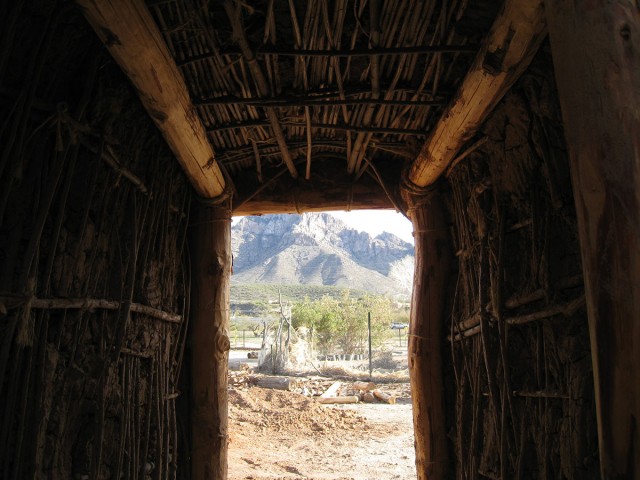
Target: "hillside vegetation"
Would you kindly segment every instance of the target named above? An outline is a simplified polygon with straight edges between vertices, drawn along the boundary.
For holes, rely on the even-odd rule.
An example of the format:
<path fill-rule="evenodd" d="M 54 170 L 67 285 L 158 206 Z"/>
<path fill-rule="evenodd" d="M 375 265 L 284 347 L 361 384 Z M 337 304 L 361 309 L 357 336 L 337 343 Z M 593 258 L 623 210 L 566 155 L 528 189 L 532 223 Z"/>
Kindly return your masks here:
<path fill-rule="evenodd" d="M 231 284 L 231 304 L 237 304 L 263 302 L 277 302 L 280 294 L 284 301 L 294 301 L 306 298 L 313 300 L 317 300 L 324 297 L 341 298 L 345 289 L 341 287 L 320 285 L 289 285 L 267 284 Z M 349 295 L 356 298 L 364 296 L 366 292 L 362 290 L 348 289 Z"/>

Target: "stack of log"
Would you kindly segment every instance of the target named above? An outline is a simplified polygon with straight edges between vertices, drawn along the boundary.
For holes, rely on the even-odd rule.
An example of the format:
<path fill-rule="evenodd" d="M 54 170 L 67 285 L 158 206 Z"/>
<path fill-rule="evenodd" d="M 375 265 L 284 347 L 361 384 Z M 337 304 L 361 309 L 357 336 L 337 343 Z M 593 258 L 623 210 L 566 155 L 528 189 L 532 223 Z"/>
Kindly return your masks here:
<path fill-rule="evenodd" d="M 229 387 L 238 388 L 247 387 L 251 385 L 251 377 L 247 374 L 247 370 L 243 370 L 239 371 L 229 371 L 228 382 Z"/>
<path fill-rule="evenodd" d="M 352 384 L 350 388 L 345 388 L 341 382 L 335 382 L 319 397 L 318 402 L 325 404 L 342 404 L 363 402 L 372 403 L 377 401 L 392 404 L 396 404 L 396 397 L 383 392 L 372 382 L 367 382 L 359 381 Z"/>
<path fill-rule="evenodd" d="M 322 395 L 332 383 L 324 380 L 315 380 L 309 379 L 305 384 L 300 393 L 308 397 L 317 397 Z"/>
<path fill-rule="evenodd" d="M 301 389 L 304 382 L 303 379 L 281 376 L 253 376 L 251 379 L 251 383 L 261 388 L 267 388 L 290 391 L 297 391 Z"/>
<path fill-rule="evenodd" d="M 357 381 L 351 384 L 346 384 L 339 381 L 329 383 L 323 380 L 280 376 L 252 375 L 248 369 L 243 371 L 229 372 L 229 385 L 233 387 L 243 387 L 254 386 L 265 388 L 289 391 L 311 397 L 317 397 L 319 403 L 328 404 L 346 404 L 363 402 L 368 403 L 375 403 L 380 402 L 390 404 L 396 404 L 396 396 L 382 391 L 372 382 Z"/>

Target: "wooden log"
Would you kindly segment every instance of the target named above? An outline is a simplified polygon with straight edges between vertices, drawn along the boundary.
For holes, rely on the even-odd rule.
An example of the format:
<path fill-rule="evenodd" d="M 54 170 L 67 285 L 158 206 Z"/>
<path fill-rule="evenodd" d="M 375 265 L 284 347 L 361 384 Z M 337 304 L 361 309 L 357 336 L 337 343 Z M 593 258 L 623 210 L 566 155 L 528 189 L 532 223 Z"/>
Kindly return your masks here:
<path fill-rule="evenodd" d="M 255 55 L 275 55 L 301 57 L 340 57 L 344 58 L 353 57 L 359 57 L 375 55 L 381 56 L 398 55 L 420 55 L 434 53 L 460 53 L 473 54 L 478 51 L 477 45 L 429 45 L 385 48 L 381 47 L 373 48 L 338 49 L 322 50 L 291 48 L 264 45 L 256 50 Z M 208 59 L 214 57 L 214 53 L 205 53 L 200 55 L 195 55 L 179 62 L 180 66 Z M 242 49 L 226 48 L 220 50 L 220 55 L 238 55 L 243 54 Z"/>
<path fill-rule="evenodd" d="M 352 388 L 355 390 L 364 391 L 368 392 L 374 390 L 376 387 L 375 383 L 371 382 L 367 382 L 359 381 L 353 383 Z"/>
<path fill-rule="evenodd" d="M 566 399 L 570 399 L 569 395 L 563 393 L 551 391 L 538 390 L 540 391 L 527 392 L 529 391 L 513 391 L 513 397 L 536 398 L 545 398 Z"/>
<path fill-rule="evenodd" d="M 297 387 L 297 382 L 288 377 L 268 376 L 263 377 L 255 377 L 254 380 L 256 386 L 263 388 L 266 388 L 290 391 Z"/>
<path fill-rule="evenodd" d="M 367 403 L 372 403 L 375 401 L 375 397 L 373 393 L 369 392 L 367 392 L 363 394 L 363 398 L 362 400 Z"/>
<path fill-rule="evenodd" d="M 574 197 L 576 206 L 592 354 L 600 455 L 601 477 L 605 479 L 638 478 L 640 471 L 640 372 L 638 366 L 640 339 L 640 114 L 640 19 L 637 2 L 620 1 L 596 2 L 551 0 L 545 2 L 555 71 L 569 154 Z"/>
<path fill-rule="evenodd" d="M 334 396 L 332 397 L 320 397 L 316 400 L 322 404 L 351 404 L 359 402 L 359 396 L 340 396 L 336 397 Z"/>
<path fill-rule="evenodd" d="M 243 97 L 232 95 L 227 95 L 212 97 L 204 97 L 194 102 L 195 105 L 211 105 L 226 104 L 253 105 L 260 106 L 268 104 L 272 106 L 311 106 L 305 101 L 317 102 L 336 101 L 338 105 L 349 104 L 352 100 L 360 100 L 371 101 L 371 98 L 360 98 L 364 95 L 372 93 L 368 86 L 351 86 L 342 90 L 326 88 L 316 89 L 305 89 L 303 93 L 295 93 L 284 95 L 274 95 L 267 98 Z M 432 99 L 436 96 L 439 97 L 435 101 L 437 105 L 446 103 L 442 96 L 452 92 L 441 92 L 435 95 L 407 84 L 398 83 L 390 90 L 388 85 L 381 88 L 381 95 L 389 96 L 393 93 L 400 94 L 404 93 L 412 98 L 425 97 Z M 55 105 L 48 110 L 55 111 Z M 358 95 L 359 99 L 351 98 Z M 356 101 L 356 105 L 361 102 Z"/>
<path fill-rule="evenodd" d="M 458 330 L 462 332 L 466 330 L 470 329 L 480 324 L 480 319 L 481 315 L 478 311 L 472 315 L 472 316 L 457 324 Z"/>
<path fill-rule="evenodd" d="M 334 382 L 321 396 L 322 398 L 335 397 L 338 391 L 342 384 L 341 382 Z"/>
<path fill-rule="evenodd" d="M 352 98 L 338 99 L 309 96 L 305 97 L 296 97 L 286 96 L 278 98 L 273 97 L 267 98 L 245 98 L 228 96 L 206 99 L 194 102 L 197 105 L 202 105 L 239 104 L 243 105 L 281 107 L 304 106 L 330 106 L 353 105 L 373 105 L 404 106 L 417 107 L 441 105 L 445 103 L 444 99 L 414 100 L 406 100 L 363 98 Z M 261 121 L 261 126 L 267 122 Z"/>
<path fill-rule="evenodd" d="M 330 130 L 359 132 L 380 134 L 401 135 L 408 135 L 418 137 L 427 137 L 427 132 L 423 130 L 415 129 L 392 128 L 380 127 L 373 127 L 365 125 L 350 125 L 342 123 L 327 123 L 311 122 L 308 124 L 304 120 L 300 121 L 296 120 L 281 120 L 278 125 L 296 126 L 301 128 L 309 126 L 312 128 Z M 242 122 L 217 125 L 207 129 L 208 132 L 219 132 L 236 129 L 267 128 L 272 126 L 271 122 L 266 119 L 260 119 Z"/>
<path fill-rule="evenodd" d="M 149 196 L 149 191 L 141 179 L 128 169 L 124 167 L 113 150 L 108 144 L 101 147 L 92 143 L 87 136 L 80 136 L 79 142 L 90 151 L 96 154 L 99 154 L 104 163 L 106 164 L 124 178 L 130 181 L 142 193 Z M 74 127 L 77 129 L 79 123 L 75 122 Z M 88 131 L 91 132 L 91 128 L 87 126 Z M 79 127 L 84 127 L 81 123 Z"/>
<path fill-rule="evenodd" d="M 447 226 L 444 219 L 444 212 L 439 193 L 433 191 L 423 196 L 405 195 L 409 209 L 408 214 L 413 223 L 415 243 L 415 262 L 414 285 L 410 317 L 408 355 L 412 394 L 416 456 L 417 478 L 421 480 L 442 479 L 447 477 L 448 468 L 447 437 L 445 425 L 444 392 L 442 365 L 442 354 L 444 309 L 451 255 Z"/>
<path fill-rule="evenodd" d="M 188 342 L 191 356 L 191 429 L 192 440 L 191 463 L 192 479 L 199 480 L 207 478 L 227 478 L 228 428 L 227 408 L 228 404 L 228 353 L 230 345 L 229 336 L 229 308 L 231 257 L 231 215 L 229 204 L 216 206 L 196 205 L 195 219 L 191 233 L 192 283 L 191 306 L 191 318 Z"/>
<path fill-rule="evenodd" d="M 374 139 L 366 146 L 370 151 L 381 150 L 408 159 L 413 159 L 415 156 L 405 142 L 393 141 L 379 141 Z M 221 163 L 232 165 L 237 162 L 241 162 L 245 161 L 247 156 L 255 155 L 253 145 L 243 145 L 236 147 L 231 147 L 218 152 L 217 157 Z M 325 149 L 329 149 L 346 152 L 347 148 L 344 144 L 344 139 L 335 137 L 331 138 L 325 135 L 316 134 L 313 138 L 314 139 L 312 147 L 314 151 L 322 152 L 326 155 L 330 155 Z M 263 143 L 256 144 L 256 148 L 260 156 L 265 158 L 278 156 L 279 152 L 278 148 L 274 141 L 269 140 Z M 302 153 L 307 149 L 308 145 L 306 138 L 296 137 L 290 140 L 288 144 L 291 151 Z M 301 163 L 298 159 L 294 163 Z M 327 170 L 331 171 L 330 166 Z M 343 160 L 342 156 L 338 157 Z"/>
<path fill-rule="evenodd" d="M 469 70 L 453 101 L 445 110 L 415 161 L 409 173 L 409 179 L 415 184 L 423 187 L 433 184 L 445 171 L 464 144 L 472 138 L 480 126 L 511 86 L 526 69 L 546 35 L 543 0 L 506 0 L 473 64 Z"/>
<path fill-rule="evenodd" d="M 360 182 L 349 185 L 338 183 L 334 185 L 310 182 L 303 185 L 292 185 L 291 188 L 262 193 L 262 191 L 256 195 L 248 194 L 250 198 L 245 201 L 239 198 L 238 205 L 234 209 L 234 215 L 246 215 L 288 213 L 298 213 L 318 211 L 372 209 L 394 209 L 394 205 L 381 187 L 366 177 L 363 177 Z"/>
<path fill-rule="evenodd" d="M 567 316 L 573 315 L 576 309 L 584 305 L 584 297 L 580 297 L 561 305 L 552 305 L 542 310 L 524 315 L 506 318 L 505 321 L 510 324 L 521 324 L 543 319 L 560 314 Z M 458 333 L 454 336 L 448 335 L 448 340 L 454 339 L 456 341 L 472 336 L 479 333 L 480 315 L 476 312 L 472 316 L 457 324 Z M 509 299 L 505 303 L 505 307 L 509 309 L 514 309 L 545 298 L 546 293 L 542 288 L 535 291 L 521 296 L 515 296 Z M 583 276 L 581 274 L 561 279 L 556 286 L 558 290 L 577 287 L 583 285 Z"/>
<path fill-rule="evenodd" d="M 519 316 L 506 318 L 505 323 L 512 325 L 520 325 L 543 319 L 549 318 L 554 316 L 561 315 L 568 317 L 574 314 L 580 308 L 584 306 L 585 302 L 584 296 L 582 296 L 564 304 L 551 306 L 541 311 Z"/>
<path fill-rule="evenodd" d="M 36 298 L 29 299 L 23 296 L 14 296 L 8 296 L 0 297 L 0 313 L 5 303 L 11 309 L 17 308 L 30 300 L 30 309 L 55 310 L 94 310 L 98 309 L 107 310 L 119 310 L 123 304 L 119 301 L 103 299 L 85 298 L 50 298 L 46 299 Z M 171 323 L 180 323 L 182 320 L 182 316 L 137 303 L 131 303 L 130 311 Z"/>
<path fill-rule="evenodd" d="M 395 404 L 396 402 L 396 397 L 388 394 L 378 389 L 376 389 L 372 391 L 372 392 L 375 397 L 381 401 L 390 404 Z"/>
<path fill-rule="evenodd" d="M 479 323 L 477 325 L 461 332 L 452 337 L 451 335 L 447 336 L 447 338 L 450 342 L 451 340 L 455 341 L 459 341 L 465 338 L 466 338 L 477 335 L 479 332 L 480 334 L 481 327 Z"/>
<path fill-rule="evenodd" d="M 545 298 L 546 293 L 542 288 L 535 291 L 521 296 L 515 296 L 506 300 L 505 307 L 509 309 L 514 309 L 519 307 Z M 560 280 L 555 286 L 559 289 L 565 289 L 577 287 L 583 285 L 583 274 L 568 277 Z"/>
<path fill-rule="evenodd" d="M 203 126 L 190 100 L 186 85 L 154 21 L 142 0 L 77 0 L 86 18 L 108 50 L 139 92 L 142 103 L 161 132 L 199 195 L 208 198 L 218 197 L 225 189 L 224 177 L 214 159 L 214 154 Z"/>
<path fill-rule="evenodd" d="M 577 310 L 584 306 L 585 302 L 584 295 L 563 304 L 552 305 L 542 310 L 523 315 L 505 318 L 504 322 L 510 325 L 520 325 L 561 315 L 569 317 L 575 314 Z M 475 326 L 469 326 L 469 328 L 462 330 L 454 336 L 449 335 L 446 339 L 457 341 L 473 336 L 481 332 L 480 320 Z"/>

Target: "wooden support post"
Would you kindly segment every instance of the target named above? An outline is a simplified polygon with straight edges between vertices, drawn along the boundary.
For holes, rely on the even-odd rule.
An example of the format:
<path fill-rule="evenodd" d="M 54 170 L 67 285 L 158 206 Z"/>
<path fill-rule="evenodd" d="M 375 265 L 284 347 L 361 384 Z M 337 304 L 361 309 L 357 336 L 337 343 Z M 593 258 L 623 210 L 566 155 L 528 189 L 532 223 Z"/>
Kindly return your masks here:
<path fill-rule="evenodd" d="M 640 115 L 640 15 L 637 2 L 620 1 L 598 2 L 551 0 L 545 2 L 549 32 L 569 154 L 582 257 L 594 376 L 601 470 L 602 479 L 638 478 L 640 474 L 640 328 Z"/>
<path fill-rule="evenodd" d="M 191 467 L 193 480 L 227 479 L 228 426 L 227 411 L 227 378 L 229 342 L 229 305 L 231 260 L 231 211 L 226 200 L 223 204 L 214 206 L 198 205 L 195 223 L 192 232 L 192 294 L 190 335 L 191 361 L 191 418 L 192 442 Z"/>
<path fill-rule="evenodd" d="M 413 224 L 415 244 L 415 269 L 408 346 L 408 354 L 413 406 L 417 476 L 419 480 L 447 479 L 448 461 L 445 422 L 443 374 L 442 370 L 443 314 L 451 255 L 447 228 L 439 194 L 434 190 L 425 195 L 408 197 L 409 210 L 408 214 Z"/>

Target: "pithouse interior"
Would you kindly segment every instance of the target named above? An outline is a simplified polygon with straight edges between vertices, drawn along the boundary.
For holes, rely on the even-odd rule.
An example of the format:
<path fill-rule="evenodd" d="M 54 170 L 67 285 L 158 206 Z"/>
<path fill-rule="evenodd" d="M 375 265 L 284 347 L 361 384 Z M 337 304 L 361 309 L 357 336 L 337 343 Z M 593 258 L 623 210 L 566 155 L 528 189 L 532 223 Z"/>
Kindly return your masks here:
<path fill-rule="evenodd" d="M 410 330 L 409 357 L 418 479 L 630 479 L 640 477 L 640 6 L 631 0 L 258 0 L 254 1 L 174 0 L 3 0 L 0 13 L 0 479 L 225 479 L 227 475 L 227 376 L 231 216 L 345 209 L 398 209 L 413 222 L 416 260 Z"/>

